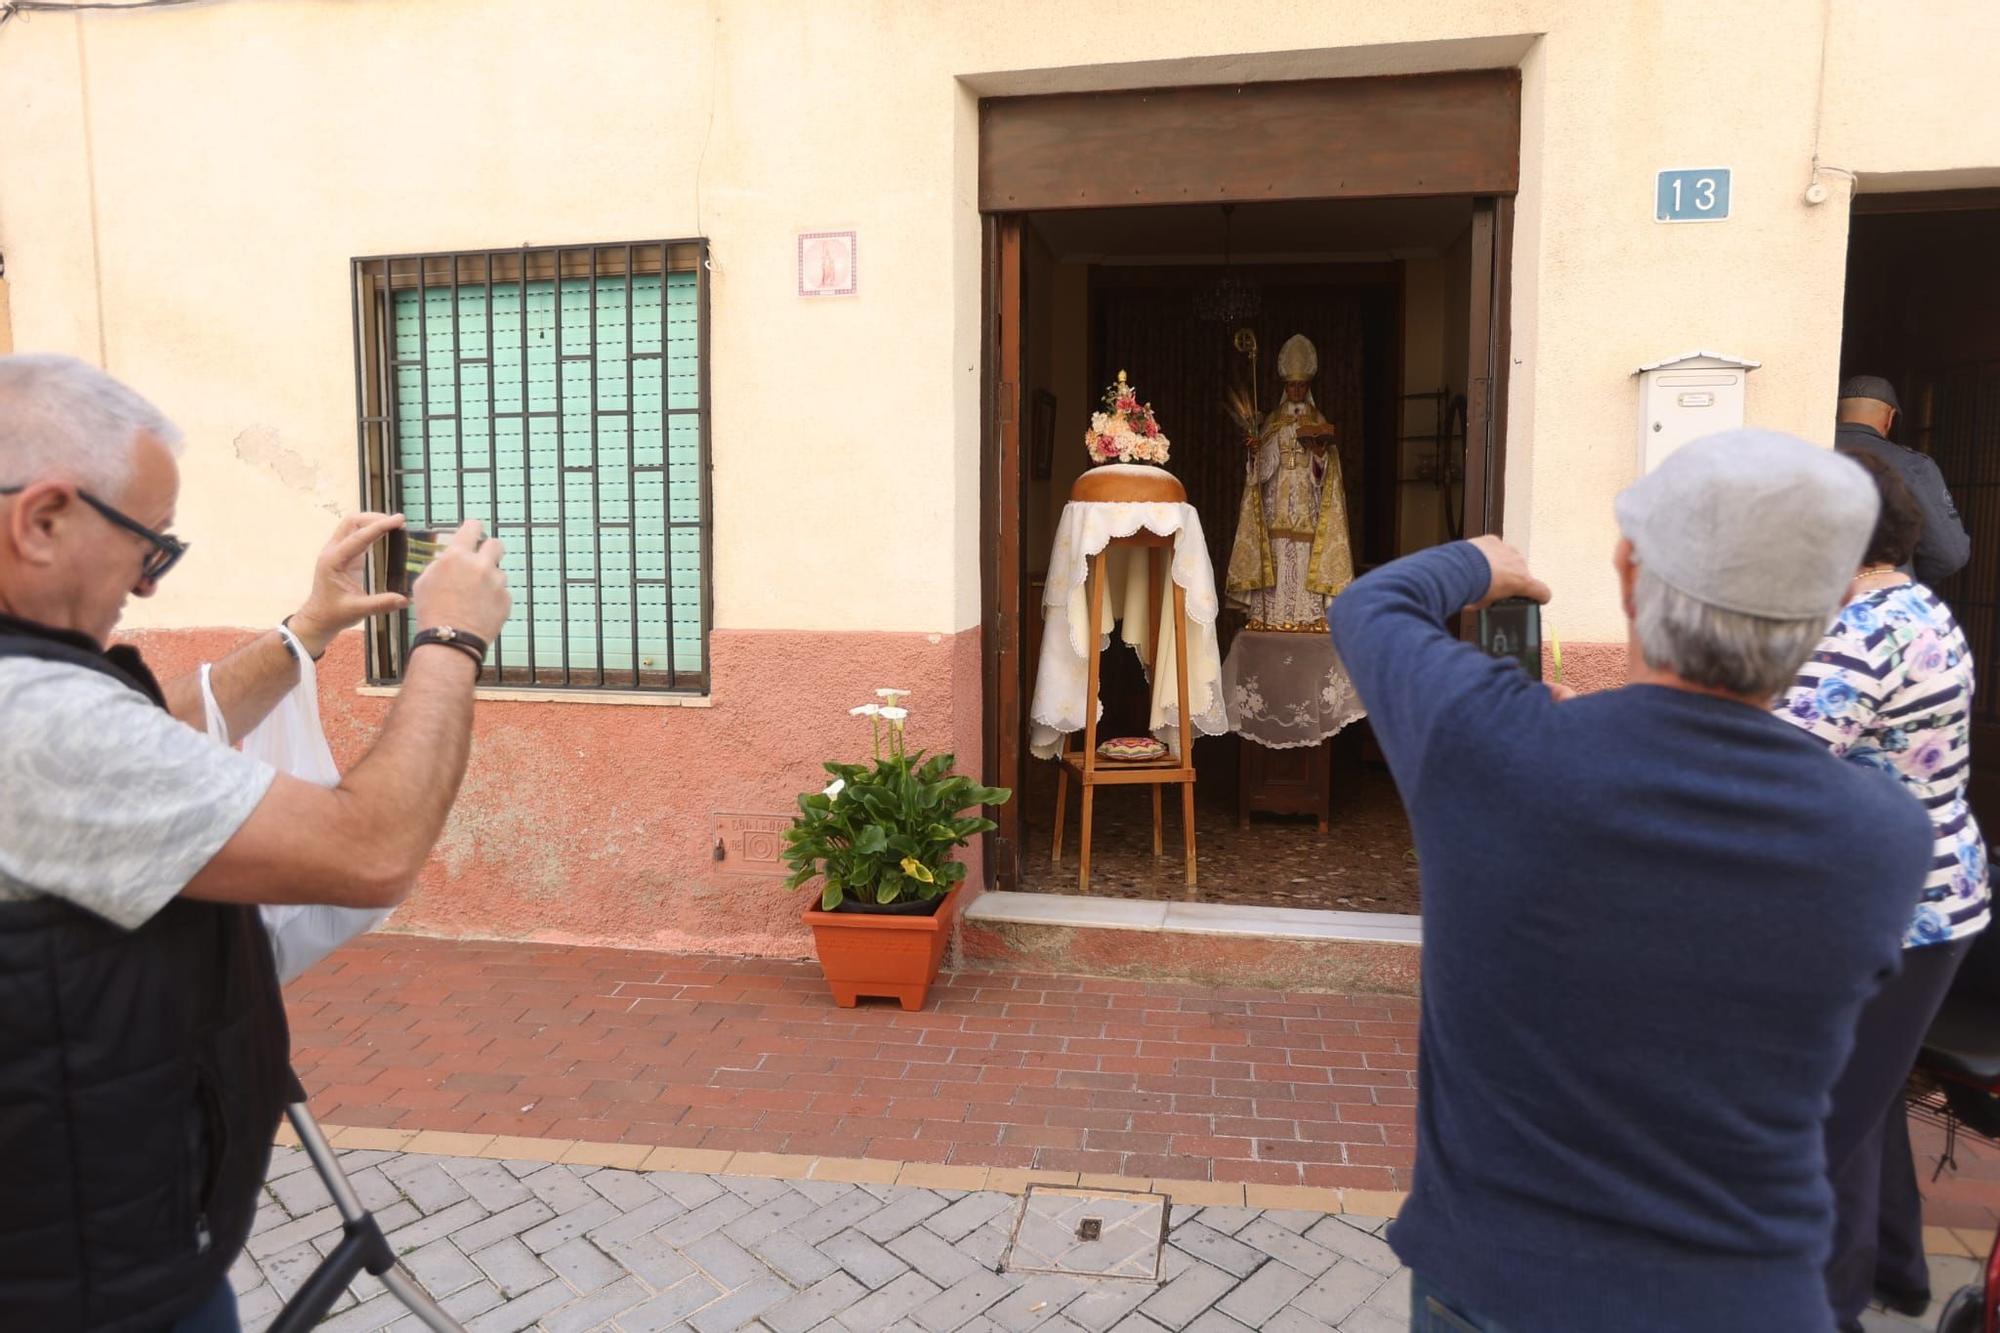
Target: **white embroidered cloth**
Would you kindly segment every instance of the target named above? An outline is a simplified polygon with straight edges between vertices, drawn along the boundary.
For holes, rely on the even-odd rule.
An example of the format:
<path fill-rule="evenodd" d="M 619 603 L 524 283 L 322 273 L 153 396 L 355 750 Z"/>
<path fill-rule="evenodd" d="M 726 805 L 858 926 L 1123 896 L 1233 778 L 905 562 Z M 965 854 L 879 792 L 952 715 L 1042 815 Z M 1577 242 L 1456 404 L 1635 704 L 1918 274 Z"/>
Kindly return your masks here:
<path fill-rule="evenodd" d="M 1221 671 L 1230 729 L 1248 739 L 1276 750 L 1317 745 L 1365 715 L 1364 707 L 1327 633 L 1244 631 L 1237 635 Z"/>
<path fill-rule="evenodd" d="M 1146 504 L 1069 502 L 1061 514 L 1049 563 L 1043 609 L 1046 625 L 1030 714 L 1030 749 L 1038 758 L 1056 757 L 1065 735 L 1084 728 L 1090 602 L 1087 582 L 1091 561 L 1112 539 L 1144 530 L 1175 538 L 1160 607 L 1149 607 L 1148 549 L 1116 548 L 1110 554 L 1104 611 L 1107 621 L 1119 625 L 1121 639 L 1139 654 L 1153 688 L 1149 727 L 1156 737 L 1177 750 L 1179 717 L 1172 593 L 1175 584 L 1185 590 L 1189 645 L 1189 706 L 1195 731 L 1216 736 L 1228 730 L 1215 625 L 1218 603 L 1214 574 L 1197 512 L 1189 503 Z M 1161 625 L 1159 663 L 1145 661 L 1155 615 Z M 1109 645 L 1109 623 L 1098 647 Z"/>

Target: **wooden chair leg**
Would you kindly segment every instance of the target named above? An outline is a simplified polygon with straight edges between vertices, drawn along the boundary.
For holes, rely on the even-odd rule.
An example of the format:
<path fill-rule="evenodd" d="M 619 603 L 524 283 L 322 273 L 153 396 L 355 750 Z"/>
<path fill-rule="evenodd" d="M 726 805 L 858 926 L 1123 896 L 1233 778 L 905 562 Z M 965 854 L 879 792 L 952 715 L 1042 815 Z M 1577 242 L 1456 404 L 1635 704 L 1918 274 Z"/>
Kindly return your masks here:
<path fill-rule="evenodd" d="M 1067 798 L 1070 776 L 1067 764 L 1058 756 L 1058 789 L 1053 822 L 1054 831 L 1051 866 L 1060 869 L 1066 814 Z"/>
<path fill-rule="evenodd" d="M 1093 824 L 1094 785 L 1087 782 L 1082 785 L 1081 798 L 1079 881 L 1079 892 L 1085 895 L 1089 893 Z"/>
<path fill-rule="evenodd" d="M 1152 828 L 1153 836 L 1153 855 L 1157 860 L 1163 856 L 1163 784 L 1155 783 L 1151 785 L 1153 822 Z"/>
<path fill-rule="evenodd" d="M 1182 810 L 1184 826 L 1186 879 L 1190 900 L 1194 897 L 1197 875 L 1194 784 L 1190 781 L 1181 784 L 1182 798 Z"/>

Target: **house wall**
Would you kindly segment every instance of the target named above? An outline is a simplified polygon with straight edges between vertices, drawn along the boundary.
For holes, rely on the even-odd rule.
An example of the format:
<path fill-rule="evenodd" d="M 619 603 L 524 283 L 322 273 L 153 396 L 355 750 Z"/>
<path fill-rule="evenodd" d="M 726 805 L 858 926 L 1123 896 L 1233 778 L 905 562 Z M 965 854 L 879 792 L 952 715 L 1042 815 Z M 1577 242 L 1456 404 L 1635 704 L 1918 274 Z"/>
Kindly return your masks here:
<path fill-rule="evenodd" d="M 1517 65 L 1523 77 L 1522 168 L 1513 257 L 1505 528 L 1553 585 L 1569 658 L 1614 661 L 1623 630 L 1607 567 L 1613 494 L 1634 475 L 1635 365 L 1701 346 L 1753 358 L 1749 419 L 1825 440 L 1831 429 L 1851 179 L 1829 173 L 1827 204 L 1802 202 L 1814 155 L 1872 188 L 1935 188 L 2000 180 L 2000 111 L 1985 94 L 2000 47 L 2000 12 L 1986 0 L 1937 0 L 1885 10 L 1862 0 L 1780 0 L 1718 12 L 1683 0 L 1449 0 L 1433 3 L 1020 0 L 1005 6 L 878 0 L 812 8 L 777 0 L 604 0 L 562 10 L 524 0 L 263 0 L 122 13 L 20 14 L 0 30 L 0 229 L 15 346 L 83 355 L 139 386 L 182 423 L 190 439 L 179 525 L 194 553 L 132 621 L 163 656 L 187 663 L 294 608 L 316 547 L 357 495 L 349 260 L 353 255 L 703 235 L 711 239 L 715 674 L 705 709 L 482 702 L 474 773 L 436 869 L 402 919 L 428 929 L 542 938 L 697 943 L 782 954 L 806 949 L 791 903 L 769 882 L 726 877 L 708 851 L 715 811 L 783 812 L 820 760 L 863 744 L 844 710 L 874 684 L 913 685 L 925 736 L 979 754 L 981 235 L 975 196 L 979 96 Z M 1735 216 L 1720 225 L 1664 227 L 1650 218 L 1654 169 L 1694 163 L 1735 169 Z M 857 228 L 862 291 L 853 299 L 801 300 L 793 291 L 797 231 Z M 344 646 L 326 682 L 351 751 L 381 717 Z M 546 848 L 585 859 L 588 887 L 535 878 Z"/>

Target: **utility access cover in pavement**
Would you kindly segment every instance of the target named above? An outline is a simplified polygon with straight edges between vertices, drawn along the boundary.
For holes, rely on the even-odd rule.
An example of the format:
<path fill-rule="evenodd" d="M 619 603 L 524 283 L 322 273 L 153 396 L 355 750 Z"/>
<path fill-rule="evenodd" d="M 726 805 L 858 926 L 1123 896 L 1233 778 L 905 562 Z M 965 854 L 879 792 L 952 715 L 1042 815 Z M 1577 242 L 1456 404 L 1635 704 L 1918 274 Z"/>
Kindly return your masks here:
<path fill-rule="evenodd" d="M 1043 1272 L 1160 1282 L 1162 1255 L 1167 1227 L 1167 1198 L 1151 1194 L 1031 1185 L 1021 1204 L 1002 1269 L 1013 1272 Z"/>

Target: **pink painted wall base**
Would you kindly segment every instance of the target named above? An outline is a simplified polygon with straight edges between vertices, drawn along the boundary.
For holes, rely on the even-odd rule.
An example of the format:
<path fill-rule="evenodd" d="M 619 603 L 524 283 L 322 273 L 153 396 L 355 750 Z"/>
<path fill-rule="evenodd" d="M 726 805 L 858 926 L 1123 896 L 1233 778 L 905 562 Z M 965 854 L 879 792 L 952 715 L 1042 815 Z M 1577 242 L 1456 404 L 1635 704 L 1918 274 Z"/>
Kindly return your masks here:
<path fill-rule="evenodd" d="M 951 635 L 717 630 L 712 637 L 713 694 L 710 707 L 657 707 L 573 701 L 482 700 L 476 711 L 473 758 L 457 804 L 425 875 L 389 928 L 419 934 L 788 958 L 811 957 L 812 942 L 777 868 L 747 868 L 738 848 L 721 863 L 714 857 L 719 817 L 737 814 L 788 822 L 798 793 L 824 786 L 823 760 L 865 758 L 870 746 L 867 725 L 847 713 L 881 686 L 911 689 L 913 746 L 954 751 L 964 772 L 979 772 L 984 728 L 979 630 Z M 362 695 L 361 635 L 351 632 L 335 644 L 320 669 L 322 719 L 343 769 L 358 761 L 378 733 L 394 700 Z M 249 630 L 197 629 L 133 634 L 163 679 L 217 659 L 248 638 Z M 1624 644 L 1565 644 L 1564 680 L 1583 691 L 1616 687 L 1626 680 Z M 968 903 L 983 875 L 977 845 L 969 850 Z M 1359 975 L 1352 984 L 1397 988 Z"/>
<path fill-rule="evenodd" d="M 1628 681 L 1627 645 L 1619 643 L 1563 643 L 1561 681 L 1583 694 L 1620 687 Z M 1544 646 L 1543 679 L 1554 681 L 1553 654 Z"/>
<path fill-rule="evenodd" d="M 864 760 L 871 746 L 867 722 L 847 715 L 881 686 L 910 689 L 912 746 L 957 753 L 962 771 L 977 773 L 981 762 L 980 635 L 976 629 L 952 635 L 717 630 L 712 637 L 712 707 L 690 708 L 572 702 L 480 701 L 471 762 L 454 812 L 419 886 L 394 917 L 391 929 L 451 937 L 509 939 L 777 957 L 809 957 L 812 943 L 781 873 L 743 873 L 743 858 L 716 862 L 717 815 L 791 817 L 798 793 L 824 786 L 823 760 Z M 394 700 L 362 695 L 361 635 L 351 632 L 335 644 L 320 667 L 322 724 L 343 769 L 357 761 L 378 733 Z M 247 630 L 150 631 L 132 636 L 164 679 L 214 660 L 247 639 Z M 969 881 L 979 883 L 978 848 Z"/>

